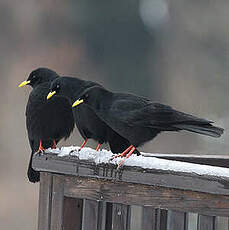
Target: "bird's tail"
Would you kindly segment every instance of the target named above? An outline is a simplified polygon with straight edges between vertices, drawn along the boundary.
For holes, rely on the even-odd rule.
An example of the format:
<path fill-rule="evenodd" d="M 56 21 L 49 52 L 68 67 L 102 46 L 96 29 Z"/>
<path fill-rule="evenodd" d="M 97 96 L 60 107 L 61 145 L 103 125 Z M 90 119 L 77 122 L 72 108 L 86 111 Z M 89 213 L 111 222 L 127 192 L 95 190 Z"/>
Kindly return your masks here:
<path fill-rule="evenodd" d="M 197 122 L 197 124 L 193 123 L 194 124 L 180 124 L 172 125 L 175 127 L 180 129 L 185 130 L 192 132 L 209 136 L 218 138 L 219 137 L 223 134 L 224 130 L 224 129 L 219 127 L 213 126 L 210 122 L 206 124 L 200 123 Z"/>
<path fill-rule="evenodd" d="M 40 181 L 40 173 L 39 171 L 35 171 L 32 167 L 32 160 L 34 153 L 34 151 L 32 151 L 30 158 L 29 164 L 27 172 L 27 174 L 29 181 L 35 183 Z"/>

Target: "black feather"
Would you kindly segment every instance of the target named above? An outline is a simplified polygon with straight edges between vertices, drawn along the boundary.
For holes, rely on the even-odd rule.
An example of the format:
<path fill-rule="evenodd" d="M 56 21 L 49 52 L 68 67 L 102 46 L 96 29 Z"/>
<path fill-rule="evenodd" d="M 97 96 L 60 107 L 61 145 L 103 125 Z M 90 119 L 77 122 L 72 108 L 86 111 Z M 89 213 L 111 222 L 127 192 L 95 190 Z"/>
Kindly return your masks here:
<path fill-rule="evenodd" d="M 99 118 L 91 108 L 87 104 L 83 104 L 78 108 L 73 110 L 74 117 L 76 125 L 78 128 L 81 135 L 85 139 L 93 138 L 93 139 L 101 144 L 108 142 L 110 146 L 111 151 L 114 153 L 119 153 L 125 150 L 130 144 L 128 140 L 124 138 L 108 126 L 103 120 Z M 56 91 L 55 96 L 58 95 L 68 98 L 72 104 L 78 96 L 86 89 L 92 87 L 103 87 L 97 83 L 90 81 L 85 81 L 78 78 L 69 77 L 63 76 L 65 77 L 58 78 L 53 81 L 50 88 L 51 91 Z M 139 155 L 140 153 L 136 149 L 135 153 Z"/>
<path fill-rule="evenodd" d="M 26 123 L 28 136 L 30 144 L 32 151 L 30 158 L 27 174 L 28 178 L 30 182 L 38 182 L 40 178 L 39 176 L 39 172 L 36 172 L 32 167 L 32 157 L 34 153 L 38 151 L 40 140 L 42 140 L 42 144 L 44 148 L 48 148 L 52 146 L 54 139 L 57 143 L 63 138 L 68 138 L 73 130 L 74 128 L 74 120 L 71 105 L 67 99 L 59 96 L 47 101 L 46 96 L 49 91 L 51 81 L 58 77 L 57 73 L 53 71 L 46 68 L 40 68 L 31 72 L 29 76 L 30 84 L 33 88 L 29 96 L 28 102 L 26 108 Z"/>
<path fill-rule="evenodd" d="M 85 90 L 78 98 L 82 99 L 85 101 L 77 107 L 83 106 L 83 104 L 89 105 L 99 117 L 109 126 L 120 135 L 129 141 L 133 146 L 137 147 L 154 138 L 161 132 L 166 131 L 177 131 L 184 130 L 214 137 L 220 137 L 223 133 L 224 129 L 211 125 L 212 121 L 200 118 L 175 110 L 171 107 L 166 105 L 151 102 L 149 99 L 131 94 L 117 93 L 113 93 L 99 86 L 95 86 Z"/>

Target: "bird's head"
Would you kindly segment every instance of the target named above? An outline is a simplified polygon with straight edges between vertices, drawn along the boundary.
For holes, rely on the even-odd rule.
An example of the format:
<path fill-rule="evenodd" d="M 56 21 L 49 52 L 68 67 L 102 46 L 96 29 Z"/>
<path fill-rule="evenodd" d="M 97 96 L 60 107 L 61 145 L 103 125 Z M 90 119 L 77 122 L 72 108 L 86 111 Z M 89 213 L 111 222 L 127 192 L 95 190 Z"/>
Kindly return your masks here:
<path fill-rule="evenodd" d="M 72 107 L 74 107 L 78 106 L 83 103 L 84 103 L 94 108 L 98 108 L 100 103 L 105 101 L 107 95 L 111 93 L 102 87 L 100 86 L 94 86 L 89 88 L 88 88 L 81 93 L 76 101 L 73 103 Z"/>
<path fill-rule="evenodd" d="M 47 99 L 50 99 L 52 96 L 57 95 L 67 98 L 71 103 L 75 100 L 76 96 L 77 98 L 83 90 L 84 92 L 85 87 L 87 87 L 87 81 L 82 80 L 78 78 L 65 76 L 63 76 L 58 78 L 53 81 L 52 82 L 50 86 L 50 91 L 48 95 L 47 94 Z"/>
<path fill-rule="evenodd" d="M 67 98 L 70 97 L 71 93 L 70 94 L 71 90 L 71 85 L 68 80 L 68 77 L 61 77 L 59 78 L 58 78 L 53 81 L 52 82 L 50 86 L 50 91 L 48 95 L 47 94 L 47 99 L 50 99 L 52 96 L 57 95 L 67 97 Z"/>
<path fill-rule="evenodd" d="M 30 73 L 28 79 L 20 84 L 19 83 L 19 87 L 22 87 L 26 85 L 31 85 L 29 86 L 33 87 L 33 88 L 42 83 L 49 82 L 53 80 L 58 77 L 58 74 L 55 72 L 47 68 L 38 68 Z"/>

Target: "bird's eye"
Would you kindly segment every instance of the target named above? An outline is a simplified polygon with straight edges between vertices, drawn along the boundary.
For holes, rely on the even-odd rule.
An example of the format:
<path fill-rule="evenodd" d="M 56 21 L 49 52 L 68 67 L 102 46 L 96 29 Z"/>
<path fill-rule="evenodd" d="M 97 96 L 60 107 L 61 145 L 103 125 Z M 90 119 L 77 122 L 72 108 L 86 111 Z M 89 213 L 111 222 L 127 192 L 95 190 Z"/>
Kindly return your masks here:
<path fill-rule="evenodd" d="M 59 88 L 61 87 L 58 85 L 56 85 L 57 90 Z"/>
<path fill-rule="evenodd" d="M 36 77 L 36 75 L 33 75 L 32 78 L 35 79 Z"/>
<path fill-rule="evenodd" d="M 85 97 L 86 100 L 89 96 L 88 94 L 85 94 L 84 98 Z"/>

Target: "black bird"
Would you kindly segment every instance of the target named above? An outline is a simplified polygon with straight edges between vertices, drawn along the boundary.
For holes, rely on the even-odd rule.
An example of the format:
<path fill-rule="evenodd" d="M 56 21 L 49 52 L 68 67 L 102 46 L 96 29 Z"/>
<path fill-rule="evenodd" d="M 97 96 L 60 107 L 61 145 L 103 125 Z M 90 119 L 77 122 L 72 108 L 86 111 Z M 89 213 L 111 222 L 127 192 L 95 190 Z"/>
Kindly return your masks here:
<path fill-rule="evenodd" d="M 100 119 L 90 107 L 85 104 L 78 109 L 73 111 L 74 116 L 76 125 L 78 128 L 81 135 L 84 139 L 84 141 L 80 149 L 82 149 L 86 143 L 89 138 L 91 138 L 98 142 L 97 151 L 100 149 L 101 144 L 108 142 L 110 146 L 111 151 L 114 153 L 119 153 L 123 151 L 130 145 L 129 141 L 121 136 L 116 132 L 109 127 L 104 121 Z M 51 84 L 50 91 L 47 97 L 47 99 L 51 98 L 54 95 L 58 95 L 62 96 L 67 97 L 72 104 L 75 100 L 85 89 L 95 86 L 102 87 L 102 86 L 95 82 L 82 80 L 78 78 L 70 77 L 63 77 L 55 79 Z M 136 148 L 135 154 L 140 154 Z"/>
<path fill-rule="evenodd" d="M 128 158 L 132 154 L 136 147 L 140 146 L 146 142 L 151 140 L 157 136 L 160 133 L 164 131 L 179 131 L 184 130 L 201 134 L 214 137 L 220 137 L 223 133 L 223 129 L 212 125 L 213 122 L 203 119 L 181 112 L 175 110 L 169 106 L 153 102 L 146 98 L 131 94 L 121 93 L 113 93 L 101 87 L 95 86 L 84 90 L 73 105 L 73 107 L 80 105 L 79 108 L 84 104 L 90 106 L 99 117 L 116 132 L 129 141 L 130 145 L 123 153 L 117 156 L 127 156 L 124 158 Z M 124 160 L 120 162 L 119 167 L 123 164 Z"/>
<path fill-rule="evenodd" d="M 32 158 L 35 152 L 39 152 L 43 151 L 47 148 L 51 147 L 56 149 L 56 144 L 63 138 L 67 139 L 70 135 L 74 128 L 74 121 L 71 104 L 69 102 L 66 98 L 58 96 L 47 102 L 46 96 L 44 96 L 48 94 L 51 81 L 59 77 L 57 73 L 49 69 L 45 68 L 38 68 L 30 73 L 28 79 L 20 84 L 19 87 L 30 85 L 33 89 L 30 94 L 26 108 L 26 123 L 29 142 L 32 150 L 27 173 L 30 182 L 38 182 L 40 179 L 40 174 L 32 168 Z"/>

